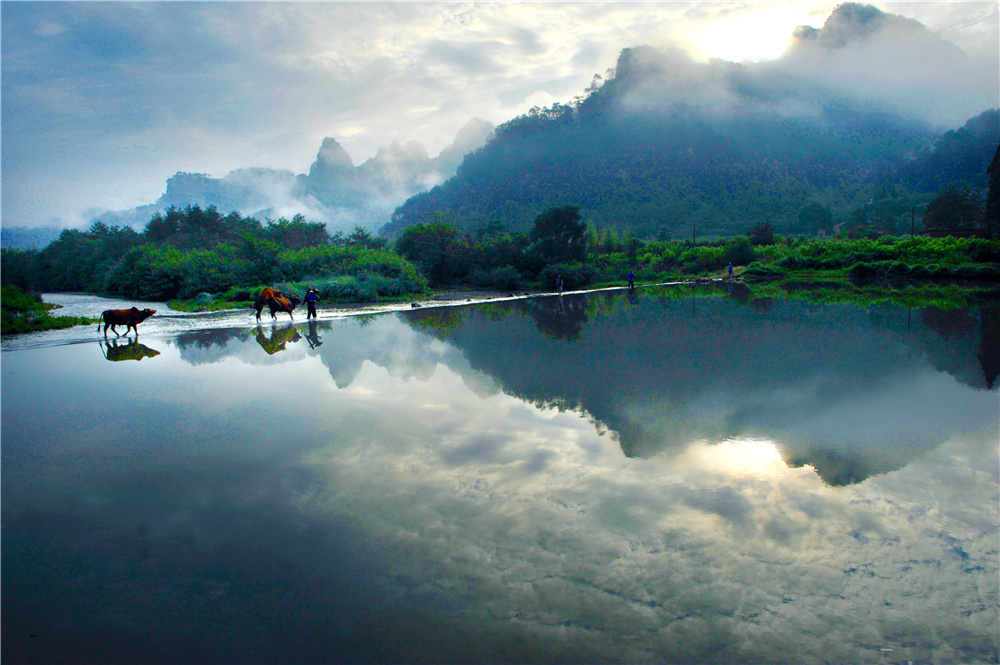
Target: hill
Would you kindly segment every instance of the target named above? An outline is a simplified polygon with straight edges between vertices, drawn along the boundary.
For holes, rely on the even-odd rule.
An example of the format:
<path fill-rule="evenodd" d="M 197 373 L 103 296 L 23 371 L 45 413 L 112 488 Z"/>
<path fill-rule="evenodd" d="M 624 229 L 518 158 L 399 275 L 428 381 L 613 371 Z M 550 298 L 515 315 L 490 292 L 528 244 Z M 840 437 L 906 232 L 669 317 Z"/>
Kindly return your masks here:
<path fill-rule="evenodd" d="M 985 189 L 985 171 L 1000 139 L 1000 115 L 995 109 L 983 113 L 959 129 L 947 132 L 907 111 L 918 90 L 879 97 L 876 91 L 854 90 L 842 80 L 818 79 L 797 63 L 825 58 L 831 64 L 844 51 L 857 54 L 878 35 L 901 31 L 951 68 L 962 67 L 961 51 L 914 22 L 856 5 L 840 5 L 821 30 L 799 30 L 794 37 L 798 42 L 780 65 L 740 64 L 718 60 L 698 64 L 682 53 L 642 47 L 624 49 L 608 78 L 596 77 L 586 95 L 571 103 L 533 110 L 498 127 L 489 143 L 467 156 L 453 178 L 427 192 L 415 195 L 398 208 L 381 232 L 390 238 L 440 212 L 465 231 L 497 222 L 512 230 L 525 231 L 540 211 L 554 206 L 577 205 L 588 222 L 645 237 L 690 237 L 694 225 L 700 235 L 737 235 L 764 220 L 783 233 L 814 233 L 817 229 L 802 213 L 817 206 L 830 210 L 830 225 L 850 217 L 879 191 L 891 192 L 902 211 L 923 205 L 938 188 L 951 183 Z"/>

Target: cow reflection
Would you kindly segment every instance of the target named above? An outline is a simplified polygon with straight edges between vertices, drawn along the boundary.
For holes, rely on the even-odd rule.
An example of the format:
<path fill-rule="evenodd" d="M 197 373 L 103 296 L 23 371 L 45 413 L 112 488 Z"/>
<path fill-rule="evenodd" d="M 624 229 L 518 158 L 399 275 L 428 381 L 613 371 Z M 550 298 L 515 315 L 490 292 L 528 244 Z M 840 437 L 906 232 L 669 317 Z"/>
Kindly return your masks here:
<path fill-rule="evenodd" d="M 136 338 L 129 339 L 120 341 L 116 339 L 104 342 L 99 342 L 104 356 L 108 361 L 139 360 L 148 357 L 154 357 L 161 354 L 160 352 L 138 342 Z"/>
<path fill-rule="evenodd" d="M 286 350 L 286 344 L 290 342 L 294 343 L 300 340 L 301 336 L 294 326 L 290 325 L 280 328 L 272 327 L 270 338 L 265 334 L 262 326 L 257 326 L 256 340 L 261 347 L 270 355 Z"/>

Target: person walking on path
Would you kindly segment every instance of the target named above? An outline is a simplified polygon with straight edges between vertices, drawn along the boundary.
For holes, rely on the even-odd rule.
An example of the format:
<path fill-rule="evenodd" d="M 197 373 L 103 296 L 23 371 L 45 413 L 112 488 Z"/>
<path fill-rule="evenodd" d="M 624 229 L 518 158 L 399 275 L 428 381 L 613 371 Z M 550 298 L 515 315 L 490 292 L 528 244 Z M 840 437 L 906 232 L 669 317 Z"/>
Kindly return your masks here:
<path fill-rule="evenodd" d="M 634 290 L 635 286 L 634 285 L 634 272 L 630 269 L 627 277 L 628 281 L 628 290 Z"/>
<path fill-rule="evenodd" d="M 307 319 L 317 317 L 316 310 L 316 304 L 318 300 L 318 295 L 316 289 L 312 288 L 309 288 L 305 297 L 305 299 L 307 306 Z"/>

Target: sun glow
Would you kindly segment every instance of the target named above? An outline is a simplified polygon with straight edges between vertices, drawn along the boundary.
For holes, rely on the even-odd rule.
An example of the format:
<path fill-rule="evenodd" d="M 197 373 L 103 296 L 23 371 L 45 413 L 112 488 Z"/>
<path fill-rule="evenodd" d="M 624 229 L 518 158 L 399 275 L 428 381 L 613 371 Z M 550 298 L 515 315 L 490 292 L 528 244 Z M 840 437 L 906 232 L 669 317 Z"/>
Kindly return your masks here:
<path fill-rule="evenodd" d="M 765 60 L 777 58 L 785 49 L 796 27 L 816 21 L 800 6 L 774 6 L 758 13 L 733 16 L 710 23 L 691 34 L 691 39 L 705 58 L 719 58 L 735 62 L 747 60 Z"/>
<path fill-rule="evenodd" d="M 772 476 L 788 471 L 788 467 L 782 458 L 775 444 L 769 441 L 746 439 L 732 439 L 713 444 L 698 445 L 692 452 L 697 455 L 706 466 L 717 469 L 730 476 Z"/>

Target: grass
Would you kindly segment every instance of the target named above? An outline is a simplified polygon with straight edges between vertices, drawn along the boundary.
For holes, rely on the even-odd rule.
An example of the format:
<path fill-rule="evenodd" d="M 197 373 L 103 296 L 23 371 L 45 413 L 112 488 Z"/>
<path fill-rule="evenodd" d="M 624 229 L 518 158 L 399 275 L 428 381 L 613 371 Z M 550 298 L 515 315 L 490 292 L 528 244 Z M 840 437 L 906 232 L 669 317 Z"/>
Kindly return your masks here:
<path fill-rule="evenodd" d="M 83 317 L 52 316 L 48 313 L 59 306 L 44 303 L 35 295 L 25 293 L 17 286 L 3 286 L 0 295 L 0 336 L 5 336 L 46 330 L 63 329 L 79 325 L 98 324 L 100 320 Z"/>

